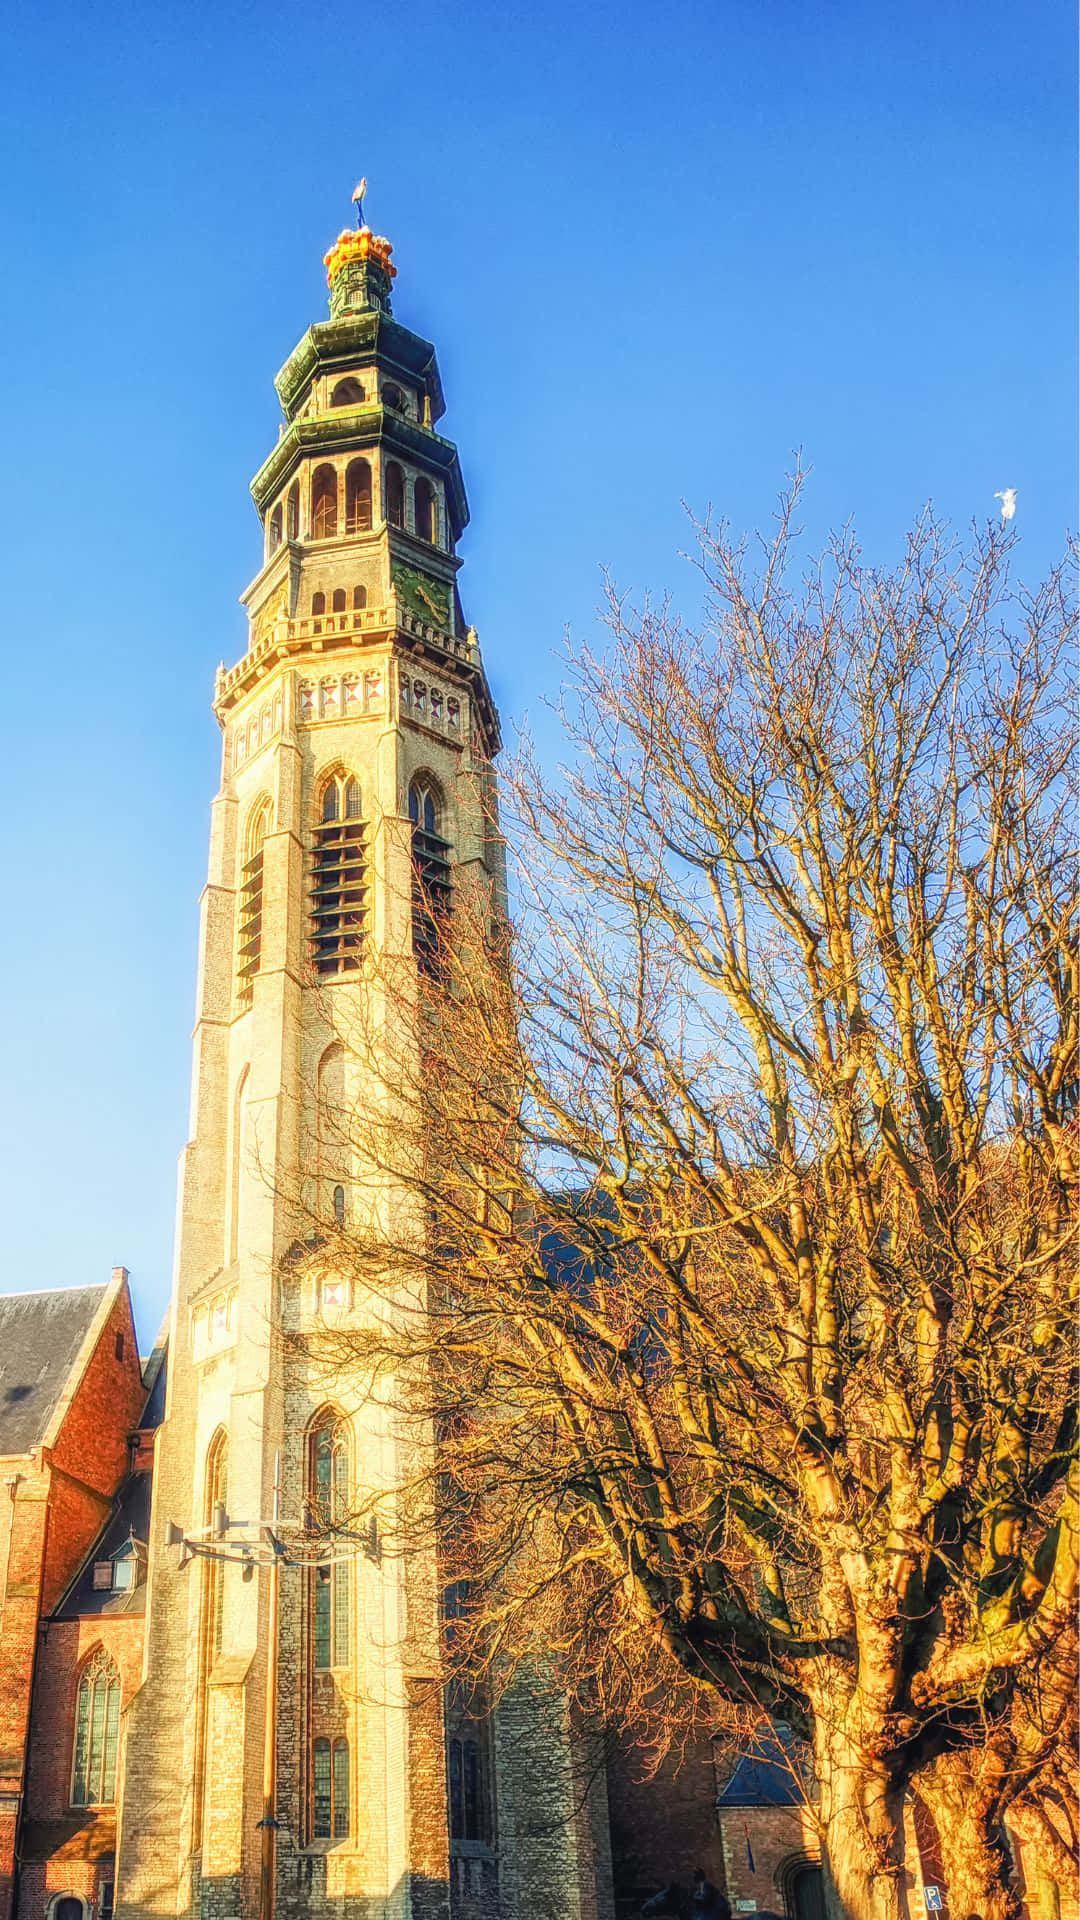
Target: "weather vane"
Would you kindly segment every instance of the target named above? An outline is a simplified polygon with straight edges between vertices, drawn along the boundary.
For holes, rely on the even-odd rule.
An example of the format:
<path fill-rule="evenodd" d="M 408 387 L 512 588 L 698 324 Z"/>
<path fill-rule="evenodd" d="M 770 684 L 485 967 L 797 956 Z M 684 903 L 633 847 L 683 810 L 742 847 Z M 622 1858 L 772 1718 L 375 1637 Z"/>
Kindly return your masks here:
<path fill-rule="evenodd" d="M 362 177 L 353 191 L 352 200 L 356 207 L 357 219 L 357 227 L 362 228 L 364 224 L 363 213 L 363 200 L 367 190 L 367 182 L 366 177 Z"/>

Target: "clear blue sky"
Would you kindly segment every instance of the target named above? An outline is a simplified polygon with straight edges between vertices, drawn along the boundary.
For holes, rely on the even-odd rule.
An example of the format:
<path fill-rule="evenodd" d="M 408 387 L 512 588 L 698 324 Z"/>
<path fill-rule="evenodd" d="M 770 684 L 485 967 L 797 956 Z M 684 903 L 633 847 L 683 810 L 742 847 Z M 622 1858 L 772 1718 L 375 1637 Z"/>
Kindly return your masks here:
<path fill-rule="evenodd" d="M 885 560 L 926 498 L 961 526 L 994 510 L 994 489 L 1018 485 L 1021 572 L 1040 576 L 1074 523 L 1073 16 L 1065 1 L 712 0 L 712 4 L 397 5 L 380 8 L 14 0 L 6 12 L 2 330 L 8 452 L 0 473 L 6 556 L 4 810 L 7 917 L 0 954 L 7 1035 L 1 1174 L 6 1255 L 0 1289 L 88 1283 L 129 1264 L 144 1344 L 168 1299 L 177 1152 L 185 1138 L 197 914 L 219 740 L 209 707 L 214 666 L 244 650 L 239 595 L 261 552 L 247 484 L 277 434 L 272 376 L 325 301 L 320 255 L 349 218 L 352 183 L 367 172 L 371 222 L 395 242 L 399 317 L 436 341 L 473 509 L 462 586 L 505 714 L 532 713 L 555 682 L 562 629 L 592 627 L 605 563 L 624 585 L 693 595 L 682 501 L 760 526 L 796 445 L 814 468 L 808 532 L 854 516 L 869 554 Z"/>

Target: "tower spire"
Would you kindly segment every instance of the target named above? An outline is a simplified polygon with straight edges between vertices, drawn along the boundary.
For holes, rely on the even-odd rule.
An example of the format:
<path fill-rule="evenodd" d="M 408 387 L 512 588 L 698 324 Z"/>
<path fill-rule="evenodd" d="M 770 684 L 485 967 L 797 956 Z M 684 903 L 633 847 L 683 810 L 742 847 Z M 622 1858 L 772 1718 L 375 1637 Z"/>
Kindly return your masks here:
<path fill-rule="evenodd" d="M 357 227 L 343 229 L 324 258 L 330 295 L 331 319 L 338 319 L 365 309 L 391 314 L 390 289 L 397 270 L 391 263 L 392 245 L 385 236 L 376 236 L 363 217 L 363 201 L 367 191 L 367 177 L 361 177 L 351 197 L 357 212 Z"/>

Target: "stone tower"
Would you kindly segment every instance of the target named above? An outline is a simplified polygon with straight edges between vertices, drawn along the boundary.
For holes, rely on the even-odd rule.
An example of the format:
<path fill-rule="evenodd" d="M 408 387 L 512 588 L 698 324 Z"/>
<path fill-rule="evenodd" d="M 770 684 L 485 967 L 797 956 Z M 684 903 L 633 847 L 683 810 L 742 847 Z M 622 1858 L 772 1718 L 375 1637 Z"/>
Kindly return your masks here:
<path fill-rule="evenodd" d="M 373 1071 L 355 1036 L 393 1056 L 395 994 L 386 987 L 434 964 L 434 931 L 466 874 L 499 899 L 504 881 L 489 814 L 498 730 L 474 631 L 464 624 L 456 582 L 467 505 L 456 448 L 436 430 L 445 407 L 434 349 L 391 315 L 392 247 L 365 227 L 342 233 L 326 257 L 331 317 L 308 330 L 275 381 L 285 421 L 251 488 L 264 530 L 263 566 L 242 598 L 250 621 L 247 653 L 215 685 L 223 752 L 201 921 L 190 1140 L 182 1158 L 166 1413 L 156 1448 L 144 1678 L 126 1716 L 116 1901 L 122 1917 L 332 1915 L 338 1920 L 600 1915 L 594 1857 L 603 1808 L 581 1780 L 574 1743 L 525 1685 L 486 1724 L 456 1727 L 439 1685 L 439 1587 L 434 1553 L 392 1554 L 374 1529 L 334 1564 L 279 1570 L 191 1552 L 177 1540 L 239 1542 L 279 1507 L 294 1526 L 401 1482 L 403 1441 L 387 1408 L 336 1356 L 338 1334 L 358 1309 L 347 1276 L 317 1254 L 375 1195 L 335 1117 L 364 1104 Z M 538 1777 L 565 1780 L 561 1818 L 534 1819 Z M 264 1791 L 271 1795 L 274 1861 L 268 1870 Z"/>

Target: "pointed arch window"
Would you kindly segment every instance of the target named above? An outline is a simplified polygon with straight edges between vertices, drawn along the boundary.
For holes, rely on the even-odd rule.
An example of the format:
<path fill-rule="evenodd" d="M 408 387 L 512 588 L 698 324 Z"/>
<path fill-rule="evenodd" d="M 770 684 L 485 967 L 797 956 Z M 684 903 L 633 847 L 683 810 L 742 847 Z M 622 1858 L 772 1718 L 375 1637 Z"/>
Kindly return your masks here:
<path fill-rule="evenodd" d="M 334 1527 L 344 1524 L 350 1508 L 348 1436 L 343 1422 L 335 1412 L 329 1411 L 320 1416 L 309 1437 L 308 1503 L 311 1526 L 327 1533 L 328 1556 L 334 1551 Z M 317 1671 L 350 1665 L 349 1559 L 344 1556 L 313 1568 L 310 1592 L 312 1664 Z"/>
<path fill-rule="evenodd" d="M 338 512 L 338 478 L 336 470 L 329 464 L 317 468 L 312 479 L 312 529 L 314 539 L 330 538 L 337 534 Z"/>
<path fill-rule="evenodd" d="M 294 482 L 287 496 L 286 511 L 286 536 L 288 540 L 295 541 L 299 535 L 299 509 L 300 505 L 299 484 Z"/>
<path fill-rule="evenodd" d="M 201 1844 L 204 1800 L 210 1673 L 221 1651 L 223 1638 L 224 1563 L 208 1555 L 202 1561 L 203 1586 L 201 1599 L 194 1787 L 196 1844 Z M 218 1428 L 207 1451 L 203 1499 L 204 1524 L 208 1529 L 217 1525 L 217 1516 L 228 1508 L 228 1436 L 224 1429 Z"/>
<path fill-rule="evenodd" d="M 263 898 L 263 849 L 271 818 L 271 802 L 264 798 L 255 808 L 250 818 L 245 841 L 245 858 L 241 873 L 239 904 L 238 957 L 237 966 L 238 994 L 241 1006 L 250 1005 L 253 995 L 253 982 L 260 965 Z"/>
<path fill-rule="evenodd" d="M 319 823 L 314 832 L 310 897 L 310 938 L 314 965 L 318 975 L 329 977 L 358 969 L 366 924 L 368 892 L 366 832 L 359 784 L 352 775 L 335 774 L 324 784 L 319 807 Z"/>
<path fill-rule="evenodd" d="M 441 833 L 442 805 L 431 781 L 421 779 L 413 782 L 409 791 L 409 815 L 412 826 L 412 855 L 413 873 L 412 906 L 413 947 L 419 967 L 433 975 L 438 971 L 442 928 L 451 906 L 450 842 Z"/>
<path fill-rule="evenodd" d="M 313 1741 L 312 1783 L 313 1787 L 312 1836 L 314 1840 L 347 1838 L 350 1831 L 350 1763 L 348 1742 L 343 1737 L 332 1741 L 324 1736 Z"/>
<path fill-rule="evenodd" d="M 388 523 L 399 528 L 405 528 L 405 500 L 404 477 L 401 467 L 395 462 L 391 461 L 385 467 L 385 517 Z"/>
<path fill-rule="evenodd" d="M 434 487 L 426 477 L 421 477 L 416 480 L 414 490 L 414 514 L 415 530 L 418 538 L 430 544 L 436 544 L 436 507 Z"/>
<path fill-rule="evenodd" d="M 76 1806 L 110 1804 L 115 1801 L 116 1775 L 121 1685 L 119 1671 L 114 1661 L 100 1647 L 91 1657 L 81 1673 L 77 1695 L 71 1803 Z"/>
<path fill-rule="evenodd" d="M 372 525 L 372 484 L 371 469 L 367 460 L 362 458 L 351 461 L 346 470 L 346 532 L 352 534 L 369 531 Z"/>

